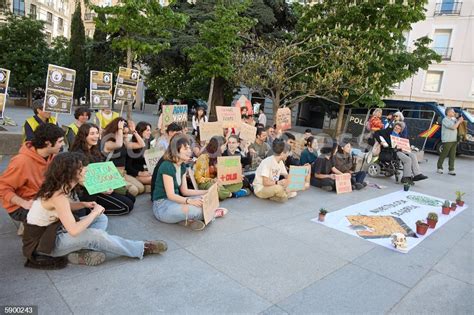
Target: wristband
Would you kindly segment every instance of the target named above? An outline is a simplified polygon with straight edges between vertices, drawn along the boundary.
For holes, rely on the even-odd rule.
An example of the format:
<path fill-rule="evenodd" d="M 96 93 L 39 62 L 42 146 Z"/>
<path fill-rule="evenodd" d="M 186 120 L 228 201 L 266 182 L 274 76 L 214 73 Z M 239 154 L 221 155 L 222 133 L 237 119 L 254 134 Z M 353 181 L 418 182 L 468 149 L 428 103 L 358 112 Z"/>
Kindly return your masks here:
<path fill-rule="evenodd" d="M 185 204 L 188 204 L 188 198 L 185 198 Z"/>

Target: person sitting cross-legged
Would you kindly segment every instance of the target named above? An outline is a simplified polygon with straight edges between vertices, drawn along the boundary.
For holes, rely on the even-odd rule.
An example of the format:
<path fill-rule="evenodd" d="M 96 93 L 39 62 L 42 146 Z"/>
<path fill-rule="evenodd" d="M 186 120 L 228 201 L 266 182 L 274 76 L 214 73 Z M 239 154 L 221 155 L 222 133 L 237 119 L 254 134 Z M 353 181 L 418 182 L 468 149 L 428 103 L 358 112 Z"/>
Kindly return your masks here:
<path fill-rule="evenodd" d="M 288 155 L 290 149 L 283 139 L 275 139 L 272 145 L 273 155 L 266 158 L 261 162 L 256 171 L 254 182 L 253 181 L 254 192 L 257 197 L 263 199 L 267 199 L 279 202 L 284 202 L 291 198 L 295 197 L 298 193 L 294 192 L 288 192 L 287 189 L 289 183 L 287 170 L 284 163 Z"/>
<path fill-rule="evenodd" d="M 326 145 L 320 149 L 320 154 L 312 166 L 312 175 L 310 181 L 311 186 L 317 187 L 327 191 L 335 191 L 335 174 L 333 173 L 334 165 L 332 158 L 331 159 L 332 153 L 336 149 L 336 145 L 334 147 Z"/>

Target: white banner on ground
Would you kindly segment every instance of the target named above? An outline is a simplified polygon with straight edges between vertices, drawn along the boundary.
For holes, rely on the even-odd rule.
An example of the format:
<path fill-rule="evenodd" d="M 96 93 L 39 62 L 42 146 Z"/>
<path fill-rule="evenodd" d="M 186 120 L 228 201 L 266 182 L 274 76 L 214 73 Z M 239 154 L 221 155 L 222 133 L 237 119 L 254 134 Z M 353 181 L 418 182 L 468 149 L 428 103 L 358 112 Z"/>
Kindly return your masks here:
<path fill-rule="evenodd" d="M 441 211 L 444 200 L 434 197 L 410 191 L 409 192 L 397 191 L 380 197 L 356 204 L 335 212 L 328 213 L 324 222 L 319 222 L 317 218 L 310 220 L 357 237 L 362 238 L 377 244 L 399 252 L 407 252 L 417 245 L 427 237 L 440 228 L 447 222 L 467 208 L 466 204 L 462 207 L 458 206 L 455 211 L 451 211 L 449 215 L 443 215 Z M 428 229 L 427 233 L 423 236 L 416 236 L 416 221 L 421 220 L 425 222 L 429 212 L 435 212 L 438 216 L 438 221 L 435 229 Z M 407 240 L 407 246 L 406 251 L 399 251 L 392 246 L 391 237 L 392 233 L 401 233 L 405 235 Z"/>

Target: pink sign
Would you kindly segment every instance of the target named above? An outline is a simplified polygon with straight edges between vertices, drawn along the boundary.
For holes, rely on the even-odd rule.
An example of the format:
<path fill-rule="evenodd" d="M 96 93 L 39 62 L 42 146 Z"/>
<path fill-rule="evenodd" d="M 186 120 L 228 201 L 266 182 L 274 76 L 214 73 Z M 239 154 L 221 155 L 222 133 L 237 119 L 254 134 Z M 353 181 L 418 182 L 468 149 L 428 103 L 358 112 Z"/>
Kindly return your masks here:
<path fill-rule="evenodd" d="M 404 152 L 411 152 L 411 148 L 409 140 L 404 138 L 398 137 L 391 135 L 391 140 L 392 148 L 396 148 L 401 150 Z"/>
<path fill-rule="evenodd" d="M 336 179 L 336 190 L 337 194 L 343 193 L 347 193 L 352 192 L 351 175 L 352 174 L 347 173 L 345 174 L 339 175 L 335 175 Z"/>

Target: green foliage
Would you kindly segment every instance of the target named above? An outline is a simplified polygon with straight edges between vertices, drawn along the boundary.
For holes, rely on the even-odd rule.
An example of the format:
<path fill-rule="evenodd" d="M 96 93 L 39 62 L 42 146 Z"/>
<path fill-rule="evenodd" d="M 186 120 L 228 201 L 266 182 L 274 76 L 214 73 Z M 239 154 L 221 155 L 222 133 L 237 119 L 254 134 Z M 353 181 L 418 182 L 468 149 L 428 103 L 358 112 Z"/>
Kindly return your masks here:
<path fill-rule="evenodd" d="M 429 213 L 428 214 L 427 219 L 431 220 L 438 221 L 438 217 L 437 213 L 431 212 Z"/>
<path fill-rule="evenodd" d="M 69 40 L 63 36 L 59 36 L 54 38 L 51 44 L 49 60 L 53 64 L 64 67 L 68 67 L 70 63 Z"/>
<path fill-rule="evenodd" d="M 444 208 L 449 208 L 451 204 L 449 200 L 445 200 L 444 204 L 443 205 Z"/>
<path fill-rule="evenodd" d="M 162 7 L 158 1 L 136 0 L 122 0 L 119 5 L 106 7 L 92 6 L 93 10 L 99 14 L 105 14 L 108 18 L 105 20 L 96 19 L 96 29 L 109 34 L 113 34 L 112 45 L 113 48 L 124 51 L 131 49 L 133 56 L 140 57 L 148 53 L 157 53 L 169 47 L 169 42 L 173 34 L 172 32 L 183 28 L 187 20 L 185 15 L 173 12 L 169 6 Z"/>
<path fill-rule="evenodd" d="M 84 25 L 82 19 L 81 8 L 80 1 L 76 2 L 76 7 L 74 13 L 72 17 L 71 24 L 70 55 L 70 59 L 69 68 L 76 70 L 76 76 L 74 90 L 74 95 L 76 99 L 84 96 L 86 85 L 89 77 L 87 73 L 86 56 L 86 43 Z"/>
<path fill-rule="evenodd" d="M 466 194 L 465 193 L 461 191 L 457 191 L 455 192 L 456 194 L 456 200 L 458 201 L 462 201 L 462 197 Z"/>
<path fill-rule="evenodd" d="M 24 17 L 9 15 L 5 24 L 0 24 L 0 63 L 3 67 L 11 70 L 11 77 L 10 86 L 26 91 L 39 86 L 44 86 L 47 70 L 49 51 L 47 43 L 43 31 L 44 27 L 43 22 Z"/>
<path fill-rule="evenodd" d="M 321 208 L 319 211 L 320 214 L 325 215 L 329 212 L 324 208 Z"/>
<path fill-rule="evenodd" d="M 428 224 L 422 221 L 423 220 L 419 220 L 417 221 L 416 222 L 417 227 L 418 225 L 422 226 L 426 226 Z"/>

